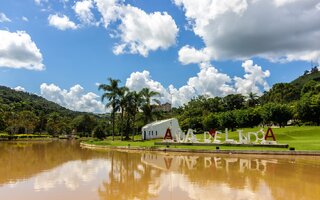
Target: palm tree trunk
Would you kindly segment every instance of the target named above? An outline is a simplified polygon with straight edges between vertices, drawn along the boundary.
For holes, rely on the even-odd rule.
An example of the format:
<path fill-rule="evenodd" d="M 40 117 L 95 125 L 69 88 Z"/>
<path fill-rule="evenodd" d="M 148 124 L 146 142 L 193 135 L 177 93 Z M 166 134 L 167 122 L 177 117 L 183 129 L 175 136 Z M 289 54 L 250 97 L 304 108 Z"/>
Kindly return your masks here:
<path fill-rule="evenodd" d="M 133 124 L 132 137 L 132 141 L 134 141 L 135 129 L 135 114 L 133 117 Z"/>
<path fill-rule="evenodd" d="M 121 108 L 121 117 L 120 128 L 121 140 L 123 140 L 123 120 L 124 114 L 123 110 L 125 109 Z"/>
<path fill-rule="evenodd" d="M 113 113 L 112 116 L 112 130 L 113 128 L 112 135 L 112 141 L 114 141 L 114 137 L 115 127 L 115 113 Z"/>

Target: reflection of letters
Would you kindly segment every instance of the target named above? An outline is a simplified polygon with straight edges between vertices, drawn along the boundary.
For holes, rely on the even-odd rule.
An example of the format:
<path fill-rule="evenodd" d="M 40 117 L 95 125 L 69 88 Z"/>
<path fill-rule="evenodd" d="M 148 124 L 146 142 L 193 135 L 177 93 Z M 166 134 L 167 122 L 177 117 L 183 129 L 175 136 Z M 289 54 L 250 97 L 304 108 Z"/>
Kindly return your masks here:
<path fill-rule="evenodd" d="M 145 155 L 143 160 L 145 163 L 157 168 L 165 170 L 177 170 L 180 168 L 186 168 L 192 170 L 196 168 L 199 161 L 203 163 L 198 166 L 203 166 L 204 168 L 208 168 L 213 167 L 216 169 L 224 169 L 228 174 L 232 167 L 233 168 L 237 166 L 240 173 L 244 173 L 247 171 L 257 171 L 264 175 L 267 170 L 267 166 L 269 163 L 276 164 L 278 160 L 272 159 L 267 160 L 255 159 L 250 159 L 230 157 L 203 157 L 203 161 L 200 156 L 167 156 Z"/>
<path fill-rule="evenodd" d="M 215 167 L 218 169 L 221 169 L 222 168 L 221 163 L 221 158 L 215 157 L 214 158 Z"/>
<path fill-rule="evenodd" d="M 164 159 L 166 167 L 166 169 L 170 169 L 172 161 L 173 158 L 171 157 L 169 158 L 165 157 Z"/>
<path fill-rule="evenodd" d="M 204 160 L 204 164 L 205 168 L 207 168 L 211 167 L 212 163 L 211 157 L 205 157 Z"/>
<path fill-rule="evenodd" d="M 226 172 L 229 173 L 229 164 L 237 162 L 239 160 L 236 158 L 225 158 L 224 161 L 225 159 L 226 167 L 225 165 L 226 169 Z"/>
<path fill-rule="evenodd" d="M 249 168 L 249 160 L 245 159 L 240 159 L 240 163 L 239 161 L 240 166 L 240 170 L 238 170 L 242 173 L 244 173 L 245 170 Z"/>

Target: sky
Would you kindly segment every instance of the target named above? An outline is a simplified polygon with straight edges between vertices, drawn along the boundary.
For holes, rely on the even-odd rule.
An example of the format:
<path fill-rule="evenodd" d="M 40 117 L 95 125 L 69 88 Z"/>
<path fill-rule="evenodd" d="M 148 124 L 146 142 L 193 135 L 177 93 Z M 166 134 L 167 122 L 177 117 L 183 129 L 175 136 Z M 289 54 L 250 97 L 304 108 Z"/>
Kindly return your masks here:
<path fill-rule="evenodd" d="M 98 91 L 98 84 L 107 83 L 108 77 L 121 80 L 120 84 L 137 91 L 147 87 L 161 94 L 159 98 L 162 103 L 169 102 L 176 107 L 181 106 L 198 95 L 205 95 L 212 97 L 238 93 L 247 95 L 252 92 L 260 95 L 271 88 L 273 84 L 280 82 L 290 82 L 318 63 L 320 59 L 320 0 L 200 0 L 75 0 L 0 0 L 0 85 L 37 94 L 72 110 L 101 113 L 106 111 L 101 99 L 102 91 Z"/>

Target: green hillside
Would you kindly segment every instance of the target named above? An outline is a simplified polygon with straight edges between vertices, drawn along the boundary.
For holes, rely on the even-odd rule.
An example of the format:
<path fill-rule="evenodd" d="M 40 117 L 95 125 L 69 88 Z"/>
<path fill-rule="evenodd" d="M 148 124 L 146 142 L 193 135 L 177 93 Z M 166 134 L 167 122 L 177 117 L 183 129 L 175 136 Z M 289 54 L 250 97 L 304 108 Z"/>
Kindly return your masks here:
<path fill-rule="evenodd" d="M 316 93 L 317 89 L 316 89 L 318 86 L 320 82 L 320 72 L 316 66 L 309 71 L 306 71 L 304 75 L 302 75 L 296 79 L 289 83 L 278 83 L 274 84 L 272 88 L 269 91 L 264 93 L 265 94 L 260 97 L 260 102 L 263 104 L 271 102 L 274 103 L 281 103 L 283 104 L 291 102 L 300 100 L 300 99 L 305 93 L 310 92 L 311 92 L 310 89 L 313 88 L 313 93 Z"/>
<path fill-rule="evenodd" d="M 291 84 L 295 86 L 296 87 L 301 89 L 306 83 L 312 80 L 319 82 L 320 82 L 320 71 L 318 71 L 316 72 L 303 75 L 291 82 Z"/>
<path fill-rule="evenodd" d="M 78 133 L 79 136 L 90 136 L 94 128 L 99 124 L 107 124 L 105 120 L 108 116 L 106 115 L 97 115 L 92 113 L 78 112 L 70 110 L 37 95 L 15 90 L 4 86 L 0 86 L 0 139 L 8 138 L 8 134 L 23 134 L 40 133 L 42 134 L 47 133 L 54 136 L 69 134 L 74 130 Z"/>
<path fill-rule="evenodd" d="M 73 111 L 72 111 L 61 106 L 53 102 L 49 101 L 42 97 L 30 93 L 19 91 L 14 90 L 10 88 L 4 86 L 0 86 L 0 109 L 4 110 L 17 111 L 22 111 L 24 110 L 33 111 L 37 114 L 40 114 L 41 112 L 45 113 L 49 113 L 56 112 L 62 115 L 63 115 L 73 116 L 81 113 Z"/>

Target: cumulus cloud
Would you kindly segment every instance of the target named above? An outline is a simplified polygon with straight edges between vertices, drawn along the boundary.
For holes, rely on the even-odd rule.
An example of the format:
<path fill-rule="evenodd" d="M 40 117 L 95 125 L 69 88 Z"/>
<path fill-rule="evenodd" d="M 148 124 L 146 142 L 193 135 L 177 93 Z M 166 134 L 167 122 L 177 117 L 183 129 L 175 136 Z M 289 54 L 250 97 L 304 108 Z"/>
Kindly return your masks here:
<path fill-rule="evenodd" d="M 150 51 L 155 51 L 159 49 L 166 49 L 175 44 L 178 31 L 178 27 L 172 17 L 167 12 L 160 12 L 146 13 L 145 11 L 130 5 L 125 5 L 123 0 L 94 0 L 96 6 L 102 17 L 103 24 L 107 28 L 111 22 L 119 21 L 119 24 L 116 28 L 116 34 L 112 34 L 121 40 L 114 46 L 113 52 L 117 55 L 126 53 L 133 54 L 139 54 L 146 57 Z"/>
<path fill-rule="evenodd" d="M 143 72 L 135 72 L 131 73 L 130 77 L 126 79 L 126 84 L 125 84 L 130 90 L 139 91 L 144 88 L 149 88 L 153 91 L 159 92 L 161 95 L 159 98 L 163 101 L 169 101 L 170 97 L 170 95 L 167 90 L 163 87 L 161 83 L 156 81 L 152 80 L 152 78 L 149 71 L 144 70 Z"/>
<path fill-rule="evenodd" d="M 269 90 L 269 85 L 265 79 L 270 76 L 269 70 L 263 71 L 261 67 L 257 65 L 254 65 L 252 60 L 248 60 L 242 63 L 245 73 L 244 78 L 236 77 L 232 78 L 226 74 L 220 72 L 213 66 L 208 63 L 202 63 L 198 65 L 200 70 L 195 77 L 190 77 L 186 84 L 180 88 L 176 88 L 171 84 L 167 89 L 159 82 L 153 80 L 149 72 L 147 71 L 132 73 L 126 82 L 126 86 L 131 90 L 138 91 L 145 87 L 150 88 L 151 90 L 159 92 L 162 96 L 158 99 L 162 102 L 171 102 L 174 107 L 179 107 L 191 100 L 193 98 L 200 95 L 205 95 L 210 97 L 225 96 L 229 94 L 238 93 L 245 95 L 251 92 L 261 94 L 261 90 Z"/>
<path fill-rule="evenodd" d="M 11 21 L 5 14 L 0 12 L 0 23 L 5 22 L 11 22 Z"/>
<path fill-rule="evenodd" d="M 43 60 L 42 55 L 40 51 L 32 40 L 29 34 L 24 31 L 11 32 L 4 30 L 0 30 L 0 36 L 1 40 L 0 47 L 0 67 L 17 68 L 23 68 L 31 70 L 44 70 L 44 66 L 41 61 Z"/>
<path fill-rule="evenodd" d="M 88 112 L 101 113 L 105 112 L 105 106 L 101 103 L 100 98 L 97 94 L 90 92 L 86 93 L 83 87 L 79 85 L 78 84 L 72 87 L 68 90 L 63 89 L 53 84 L 42 83 L 40 87 L 41 96 L 42 96 L 47 99 L 72 110 L 79 111 Z"/>
<path fill-rule="evenodd" d="M 175 44 L 178 31 L 177 25 L 171 16 L 165 12 L 155 12 L 149 14 L 142 10 L 138 8 L 128 5 L 121 8 L 120 17 L 121 22 L 118 28 L 120 32 L 119 34 L 121 40 L 120 44 L 116 45 L 114 49 L 115 54 L 129 53 L 134 54 L 139 54 L 143 56 L 148 56 L 149 51 L 154 51 L 158 49 L 166 49 Z"/>
<path fill-rule="evenodd" d="M 83 0 L 75 2 L 72 8 L 81 23 L 78 25 L 70 20 L 66 15 L 50 15 L 48 19 L 50 25 L 62 30 L 71 29 L 76 29 L 82 27 L 82 25 L 95 25 L 97 26 L 101 24 L 107 29 L 112 31 L 111 37 L 118 39 L 113 48 L 113 52 L 115 55 L 124 54 L 139 54 L 145 57 L 147 57 L 150 51 L 155 51 L 161 49 L 165 50 L 176 44 L 176 38 L 179 30 L 173 18 L 166 12 L 156 12 L 148 13 L 141 9 L 124 3 L 124 0 Z M 101 19 L 96 19 L 93 13 L 96 9 L 101 16 Z M 113 22 L 115 26 L 110 29 L 109 25 Z"/>
<path fill-rule="evenodd" d="M 116 20 L 119 16 L 119 10 L 122 5 L 122 2 L 125 0 L 94 0 L 98 10 L 102 16 L 102 20 L 105 27 L 106 28 L 108 27 L 111 22 Z"/>
<path fill-rule="evenodd" d="M 189 24 L 192 24 L 192 29 L 196 35 L 200 37 L 203 41 L 208 54 L 211 60 L 232 59 L 246 59 L 252 57 L 260 57 L 279 62 L 285 62 L 297 60 L 302 60 L 309 61 L 318 59 L 320 54 L 320 43 L 315 41 L 320 41 L 320 21 L 315 19 L 320 19 L 319 4 L 318 0 L 301 1 L 295 0 L 230 0 L 226 1 L 214 0 L 203 1 L 183 0 L 174 0 L 175 4 L 183 8 L 184 12 Z"/>
<path fill-rule="evenodd" d="M 70 21 L 70 19 L 65 15 L 53 14 L 55 15 L 49 15 L 48 19 L 49 25 L 54 27 L 60 30 L 62 30 L 73 29 L 73 30 L 78 28 L 78 27 L 74 22 Z"/>
<path fill-rule="evenodd" d="M 245 95 L 251 93 L 255 93 L 260 95 L 262 94 L 260 89 L 259 86 L 263 88 L 263 90 L 267 91 L 270 89 L 268 84 L 265 78 L 269 78 L 270 74 L 269 70 L 263 71 L 261 67 L 262 66 L 255 65 L 257 64 L 254 65 L 252 60 L 248 60 L 241 64 L 243 68 L 246 73 L 243 78 L 237 77 L 234 78 L 236 91 L 238 93 L 244 94 Z"/>
<path fill-rule="evenodd" d="M 91 0 L 84 0 L 82 1 L 77 1 L 73 7 L 74 10 L 76 14 L 80 20 L 82 22 L 86 24 L 93 24 L 95 20 L 94 17 L 93 13 L 92 13 L 91 9 L 93 9 L 93 1 Z"/>
<path fill-rule="evenodd" d="M 19 91 L 26 92 L 26 89 L 25 88 L 21 86 L 16 86 L 18 87 L 13 88 L 14 90 Z"/>
<path fill-rule="evenodd" d="M 208 62 L 210 59 L 210 57 L 206 51 L 206 49 L 198 50 L 197 51 L 194 47 L 190 47 L 189 45 L 186 45 L 181 48 L 178 53 L 179 57 L 179 61 L 183 64 L 185 65 L 186 64 L 197 63 Z"/>

